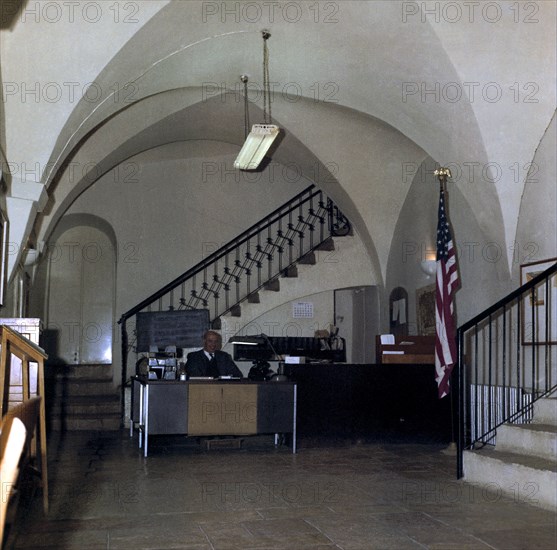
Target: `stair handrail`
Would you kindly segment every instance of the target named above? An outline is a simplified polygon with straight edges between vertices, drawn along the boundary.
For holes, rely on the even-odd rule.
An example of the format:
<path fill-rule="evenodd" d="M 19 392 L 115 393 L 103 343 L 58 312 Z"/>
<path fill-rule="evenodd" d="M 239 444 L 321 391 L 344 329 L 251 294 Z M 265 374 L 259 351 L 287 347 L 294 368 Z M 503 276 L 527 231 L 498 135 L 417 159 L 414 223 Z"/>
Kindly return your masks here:
<path fill-rule="evenodd" d="M 524 416 L 533 410 L 534 404 L 537 400 L 550 394 L 557 389 L 557 383 L 550 387 L 546 387 L 545 391 L 540 392 L 528 403 L 517 411 L 502 418 L 487 431 L 477 436 L 474 441 L 468 435 L 469 420 L 467 415 L 472 406 L 468 402 L 466 393 L 467 377 L 465 361 L 465 346 L 464 337 L 467 332 L 487 320 L 491 322 L 494 315 L 500 313 L 506 314 L 506 306 L 517 301 L 518 314 L 517 319 L 519 325 L 521 321 L 520 312 L 522 299 L 531 291 L 543 282 L 547 285 L 549 280 L 557 271 L 557 262 L 477 315 L 457 328 L 457 363 L 453 372 L 454 390 L 458 396 L 457 419 L 456 418 L 458 432 L 457 439 L 457 478 L 462 478 L 464 474 L 463 467 L 463 453 L 465 449 L 470 448 L 477 442 L 483 440 L 491 433 L 496 433 L 496 429 L 503 424 Z M 545 342 L 546 349 L 549 344 Z"/>
<path fill-rule="evenodd" d="M 504 306 L 519 297 L 527 291 L 536 286 L 557 271 L 557 261 L 555 264 L 529 281 L 513 291 L 506 296 L 471 319 L 462 324 L 457 330 L 457 333 L 463 333 L 482 321 L 487 318 L 492 314 L 496 312 Z"/>
<path fill-rule="evenodd" d="M 265 230 L 276 221 L 277 216 L 287 214 L 293 211 L 299 206 L 300 202 L 296 202 L 311 191 L 316 188 L 316 184 L 312 184 L 289 200 L 289 201 L 273 211 L 264 218 L 265 222 L 257 222 L 217 250 L 199 262 L 194 266 L 124 313 L 123 313 L 118 322 L 120 324 L 150 305 L 188 279 L 201 272 L 208 266 L 224 256 L 232 250 L 236 248 L 258 233 Z M 319 194 L 321 190 L 317 190 L 305 198 L 304 203 Z"/>

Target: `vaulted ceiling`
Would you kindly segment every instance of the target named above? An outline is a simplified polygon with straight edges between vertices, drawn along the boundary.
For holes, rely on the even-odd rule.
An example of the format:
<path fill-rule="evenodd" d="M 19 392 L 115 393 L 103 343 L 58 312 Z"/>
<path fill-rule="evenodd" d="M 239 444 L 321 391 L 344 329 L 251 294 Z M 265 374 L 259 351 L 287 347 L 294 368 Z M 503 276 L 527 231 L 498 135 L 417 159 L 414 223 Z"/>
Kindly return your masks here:
<path fill-rule="evenodd" d="M 510 244 L 515 234 L 526 172 L 555 110 L 555 2 L 530 3 L 538 9 L 535 14 L 515 2 L 495 2 L 489 10 L 467 3 L 372 1 L 309 2 L 142 1 L 98 4 L 98 11 L 77 6 L 72 14 L 63 2 L 59 12 L 45 3 L 23 3 L 18 14 L 1 31 L 0 67 L 3 93 L 0 146 L 11 168 L 13 182 L 34 176 L 49 194 L 48 206 L 30 222 L 37 240 L 45 240 L 73 200 L 93 181 L 82 168 L 93 164 L 99 175 L 136 154 L 174 141 L 218 141 L 242 146 L 245 116 L 239 75 L 250 75 L 251 122 L 259 121 L 262 103 L 262 28 L 270 29 L 270 73 L 273 91 L 272 115 L 286 133 L 273 158 L 278 162 L 295 163 L 304 174 L 315 180 L 315 165 L 322 167 L 318 183 L 350 214 L 368 247 L 384 265 L 398 214 L 418 166 L 427 157 L 452 165 L 460 179 L 459 187 L 487 238 Z"/>

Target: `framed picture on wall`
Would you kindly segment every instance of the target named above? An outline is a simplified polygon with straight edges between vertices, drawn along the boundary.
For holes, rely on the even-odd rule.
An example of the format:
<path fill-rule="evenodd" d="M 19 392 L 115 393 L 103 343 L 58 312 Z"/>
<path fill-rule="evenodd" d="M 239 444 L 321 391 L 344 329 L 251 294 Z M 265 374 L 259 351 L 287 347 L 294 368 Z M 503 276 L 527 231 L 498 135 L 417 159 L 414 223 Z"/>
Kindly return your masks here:
<path fill-rule="evenodd" d="M 557 273 L 548 280 L 548 284 L 542 283 L 523 296 L 521 314 L 522 341 L 523 345 L 542 344 L 557 344 Z M 520 265 L 520 284 L 524 285 L 557 262 L 557 258 L 545 260 Z"/>
<path fill-rule="evenodd" d="M 435 335 L 436 329 L 435 303 L 436 291 L 436 285 L 433 284 L 416 290 L 416 305 L 418 329 L 418 335 Z"/>

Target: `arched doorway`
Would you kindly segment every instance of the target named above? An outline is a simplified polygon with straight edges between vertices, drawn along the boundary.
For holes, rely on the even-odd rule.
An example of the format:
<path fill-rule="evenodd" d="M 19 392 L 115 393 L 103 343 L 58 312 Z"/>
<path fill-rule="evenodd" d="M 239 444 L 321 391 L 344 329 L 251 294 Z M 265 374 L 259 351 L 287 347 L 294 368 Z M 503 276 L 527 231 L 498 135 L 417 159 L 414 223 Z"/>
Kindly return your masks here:
<path fill-rule="evenodd" d="M 112 358 L 115 278 L 115 248 L 107 232 L 93 225 L 70 224 L 68 228 L 59 232 L 52 240 L 47 251 L 48 265 L 46 307 L 46 315 L 50 358 L 62 363 L 71 364 L 112 364 Z"/>

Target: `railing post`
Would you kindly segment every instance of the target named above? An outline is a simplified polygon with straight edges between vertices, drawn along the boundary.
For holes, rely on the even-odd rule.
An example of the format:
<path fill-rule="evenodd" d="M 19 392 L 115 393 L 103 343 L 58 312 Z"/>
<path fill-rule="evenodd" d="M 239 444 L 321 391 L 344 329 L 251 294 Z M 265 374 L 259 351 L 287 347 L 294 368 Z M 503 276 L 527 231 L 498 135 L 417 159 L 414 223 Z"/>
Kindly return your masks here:
<path fill-rule="evenodd" d="M 125 415 L 125 388 L 127 380 L 127 371 L 128 349 L 128 336 L 126 326 L 127 317 L 122 317 L 121 321 L 121 350 L 122 358 L 121 362 L 122 366 L 121 371 L 121 387 L 120 406 L 121 412 L 120 416 L 121 420 L 120 425 L 123 427 Z"/>
<path fill-rule="evenodd" d="M 457 396 L 457 479 L 463 478 L 463 455 L 466 424 L 465 418 L 464 405 L 465 369 L 464 365 L 463 344 L 463 331 L 457 330 L 457 366 L 456 387 L 454 390 Z M 452 418 L 453 425 L 454 427 L 454 418 Z"/>
<path fill-rule="evenodd" d="M 547 304 L 547 307 L 545 307 L 545 328 L 544 361 L 545 365 L 544 372 L 545 384 L 544 389 L 546 393 L 549 388 L 550 371 L 549 356 L 549 350 L 548 346 L 551 339 L 549 330 L 550 324 L 550 320 L 549 315 L 550 309 L 549 305 L 550 303 L 549 282 L 549 278 L 545 278 L 545 304 Z"/>

